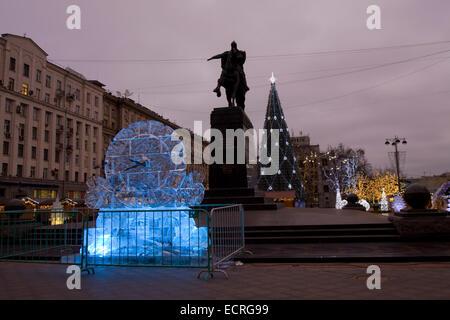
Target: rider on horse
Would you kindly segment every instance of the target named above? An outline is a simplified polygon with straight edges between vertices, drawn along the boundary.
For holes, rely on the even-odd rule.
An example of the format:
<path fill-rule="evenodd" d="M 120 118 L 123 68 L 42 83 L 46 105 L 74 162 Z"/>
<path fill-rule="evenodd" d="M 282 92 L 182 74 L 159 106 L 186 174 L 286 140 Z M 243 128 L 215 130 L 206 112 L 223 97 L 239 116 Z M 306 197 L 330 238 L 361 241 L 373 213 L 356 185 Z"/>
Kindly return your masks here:
<path fill-rule="evenodd" d="M 234 84 L 233 96 L 235 97 L 238 86 L 242 84 L 244 92 L 250 91 L 247 85 L 246 77 L 244 71 L 244 64 L 246 60 L 246 52 L 237 49 L 237 44 L 233 41 L 231 44 L 231 50 L 215 56 L 211 57 L 208 61 L 215 59 L 221 59 L 222 72 L 218 82 L 217 87 L 213 90 L 219 98 L 221 95 L 220 87 L 226 87 L 226 80 L 232 80 Z"/>

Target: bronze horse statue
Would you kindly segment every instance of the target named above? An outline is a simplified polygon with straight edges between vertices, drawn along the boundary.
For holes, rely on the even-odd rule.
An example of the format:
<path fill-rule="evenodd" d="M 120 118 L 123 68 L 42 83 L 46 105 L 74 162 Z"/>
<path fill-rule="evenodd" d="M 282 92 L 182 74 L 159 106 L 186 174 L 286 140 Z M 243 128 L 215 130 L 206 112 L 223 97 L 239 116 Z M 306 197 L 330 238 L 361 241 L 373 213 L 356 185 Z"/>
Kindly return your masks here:
<path fill-rule="evenodd" d="M 215 56 L 211 57 L 208 61 L 215 59 L 221 59 L 222 72 L 218 82 L 217 87 L 213 90 L 219 98 L 221 94 L 220 88 L 223 87 L 225 89 L 229 107 L 233 107 L 238 106 L 245 110 L 245 98 L 246 92 L 250 90 L 247 85 L 246 78 L 243 66 L 246 60 L 246 52 L 237 49 L 237 44 L 233 41 L 231 45 L 231 50 Z"/>

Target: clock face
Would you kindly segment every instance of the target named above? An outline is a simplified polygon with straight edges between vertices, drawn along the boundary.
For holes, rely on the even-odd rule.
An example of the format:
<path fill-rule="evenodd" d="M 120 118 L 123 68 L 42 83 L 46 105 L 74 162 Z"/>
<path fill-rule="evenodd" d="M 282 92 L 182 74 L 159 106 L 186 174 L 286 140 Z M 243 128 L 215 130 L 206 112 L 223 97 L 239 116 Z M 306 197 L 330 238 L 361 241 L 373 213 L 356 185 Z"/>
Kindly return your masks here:
<path fill-rule="evenodd" d="M 181 156 L 184 149 L 181 140 L 172 141 L 173 129 L 156 121 L 135 122 L 119 132 L 110 144 L 105 157 L 105 171 L 106 179 L 98 178 L 95 184 L 90 186 L 88 192 L 90 203 L 96 202 L 95 208 L 122 208 L 169 207 L 179 207 L 199 204 L 203 198 L 204 188 L 198 175 L 192 174 L 186 175 L 186 163 L 176 164 L 171 158 L 176 154 Z"/>

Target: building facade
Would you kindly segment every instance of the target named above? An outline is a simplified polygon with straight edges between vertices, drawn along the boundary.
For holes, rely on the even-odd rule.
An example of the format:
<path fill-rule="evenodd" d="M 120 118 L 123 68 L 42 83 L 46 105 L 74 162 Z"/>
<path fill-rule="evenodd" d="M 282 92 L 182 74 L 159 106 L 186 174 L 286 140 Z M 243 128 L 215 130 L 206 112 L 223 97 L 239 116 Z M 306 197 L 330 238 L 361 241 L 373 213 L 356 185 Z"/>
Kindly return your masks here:
<path fill-rule="evenodd" d="M 327 170 L 329 165 L 327 156 L 320 151 L 320 147 L 318 144 L 312 145 L 310 141 L 310 137 L 305 135 L 300 134 L 300 136 L 292 136 L 291 141 L 303 181 L 306 195 L 306 207 L 314 207 L 329 208 L 334 207 L 336 194 L 332 189 L 330 184 L 326 180 L 322 170 Z"/>
<path fill-rule="evenodd" d="M 90 177 L 100 175 L 101 163 L 104 156 L 102 119 L 103 121 L 103 84 L 97 81 L 91 81 L 69 68 L 63 68 L 47 60 L 47 53 L 29 38 L 4 33 L 0 39 L 0 123 L 3 132 L 0 136 L 1 149 L 0 154 L 1 171 L 0 180 L 0 201 L 28 196 L 39 201 L 60 198 L 82 199 L 86 188 L 86 182 Z"/>

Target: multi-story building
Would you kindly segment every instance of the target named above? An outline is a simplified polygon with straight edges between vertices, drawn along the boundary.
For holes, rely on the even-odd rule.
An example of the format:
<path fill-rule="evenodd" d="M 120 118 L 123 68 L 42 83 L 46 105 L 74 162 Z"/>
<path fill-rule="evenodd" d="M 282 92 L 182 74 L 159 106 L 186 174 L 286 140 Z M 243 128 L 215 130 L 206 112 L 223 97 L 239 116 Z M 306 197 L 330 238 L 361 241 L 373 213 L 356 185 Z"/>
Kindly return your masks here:
<path fill-rule="evenodd" d="M 313 145 L 310 142 L 310 136 L 301 135 L 296 137 L 292 136 L 291 141 L 303 181 L 306 194 L 306 207 L 322 207 L 324 208 L 333 207 L 335 202 L 335 194 L 330 185 L 326 180 L 323 173 L 323 169 L 327 169 L 329 165 L 327 157 L 320 150 L 319 144 Z"/>
<path fill-rule="evenodd" d="M 0 39 L 0 125 L 3 132 L 0 136 L 0 163 L 1 167 L 0 182 L 0 201 L 27 196 L 39 201 L 67 197 L 74 199 L 82 198 L 86 187 L 85 181 L 90 177 L 99 175 L 103 156 L 103 133 L 102 129 L 104 85 L 97 81 L 90 81 L 80 74 L 69 68 L 63 68 L 47 60 L 47 53 L 30 38 L 4 33 Z"/>
<path fill-rule="evenodd" d="M 180 126 L 163 117 L 157 113 L 145 107 L 129 98 L 115 96 L 108 92 L 104 94 L 104 100 L 103 123 L 104 154 L 105 154 L 110 143 L 118 132 L 132 123 L 140 121 L 156 120 L 174 129 L 180 129 Z M 199 171 L 203 173 L 205 177 L 205 185 L 208 186 L 208 166 L 205 164 L 193 164 L 188 164 L 187 169 L 188 172 L 195 171 Z M 194 142 L 193 133 L 192 134 L 192 151 L 194 146 Z M 203 143 L 202 147 L 204 148 L 207 142 L 202 139 Z M 193 158 L 192 162 L 195 162 Z"/>

